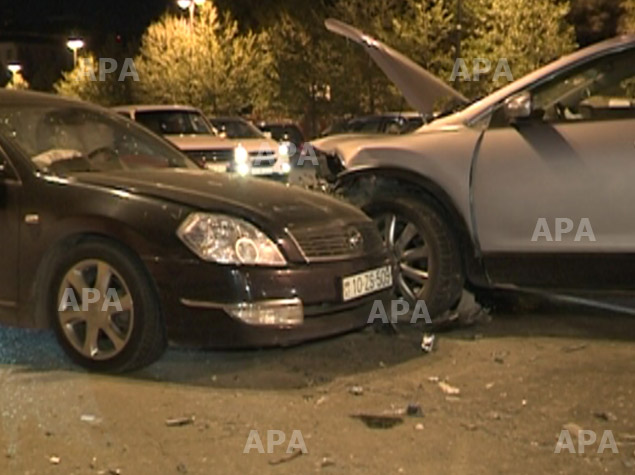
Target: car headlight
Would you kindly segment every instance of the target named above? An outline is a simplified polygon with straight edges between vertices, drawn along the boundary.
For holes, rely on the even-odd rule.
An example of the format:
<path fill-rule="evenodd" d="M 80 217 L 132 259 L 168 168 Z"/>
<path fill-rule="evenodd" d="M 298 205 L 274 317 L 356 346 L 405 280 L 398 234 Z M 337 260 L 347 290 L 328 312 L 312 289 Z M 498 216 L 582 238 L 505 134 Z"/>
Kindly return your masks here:
<path fill-rule="evenodd" d="M 245 147 L 240 144 L 235 148 L 234 153 L 234 161 L 236 165 L 238 165 L 247 164 L 249 160 L 249 155 Z"/>
<path fill-rule="evenodd" d="M 268 266 L 278 266 L 285 265 L 286 261 L 276 244 L 255 226 L 241 219 L 219 214 L 195 213 L 189 215 L 179 228 L 177 232 L 178 237 L 197 255 L 203 260 L 225 264 L 236 264 Z"/>
<path fill-rule="evenodd" d="M 278 148 L 278 153 L 280 157 L 284 157 L 288 158 L 289 156 L 289 148 L 288 144 L 285 143 L 281 143 Z"/>

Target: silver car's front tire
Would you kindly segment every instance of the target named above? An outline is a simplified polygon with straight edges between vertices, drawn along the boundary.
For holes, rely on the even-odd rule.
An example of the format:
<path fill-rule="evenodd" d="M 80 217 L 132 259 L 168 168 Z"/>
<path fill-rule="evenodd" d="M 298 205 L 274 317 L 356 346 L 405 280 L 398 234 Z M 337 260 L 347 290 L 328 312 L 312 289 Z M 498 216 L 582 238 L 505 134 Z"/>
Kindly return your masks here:
<path fill-rule="evenodd" d="M 357 190 L 353 188 L 340 190 L 351 202 L 360 207 L 376 222 L 388 247 L 392 250 L 395 259 L 399 264 L 399 273 L 395 290 L 397 298 L 403 298 L 411 303 L 423 299 L 433 320 L 439 317 L 456 305 L 460 299 L 465 279 L 457 239 L 440 208 L 427 196 L 405 188 L 396 192 L 377 186 L 372 192 Z"/>

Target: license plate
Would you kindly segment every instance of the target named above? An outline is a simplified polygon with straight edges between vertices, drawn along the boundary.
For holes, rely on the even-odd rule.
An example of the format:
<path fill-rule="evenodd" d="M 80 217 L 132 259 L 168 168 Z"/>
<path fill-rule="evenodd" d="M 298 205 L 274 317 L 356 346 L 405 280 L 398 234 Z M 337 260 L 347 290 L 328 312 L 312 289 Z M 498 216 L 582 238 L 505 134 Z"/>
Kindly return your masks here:
<path fill-rule="evenodd" d="M 205 165 L 207 169 L 216 172 L 223 173 L 227 172 L 227 164 L 218 164 L 208 163 Z"/>
<path fill-rule="evenodd" d="M 382 267 L 344 278 L 342 282 L 343 292 L 343 301 L 349 301 L 393 286 L 393 282 L 391 265 Z"/>

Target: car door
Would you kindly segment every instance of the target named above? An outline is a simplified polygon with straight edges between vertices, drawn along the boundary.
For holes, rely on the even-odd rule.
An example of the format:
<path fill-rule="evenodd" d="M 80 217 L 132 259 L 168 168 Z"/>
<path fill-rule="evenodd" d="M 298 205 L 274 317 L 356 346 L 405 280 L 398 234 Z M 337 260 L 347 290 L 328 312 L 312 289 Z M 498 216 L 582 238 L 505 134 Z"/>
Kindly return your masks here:
<path fill-rule="evenodd" d="M 0 148 L 0 318 L 4 321 L 8 320 L 2 316 L 13 315 L 17 306 L 18 286 L 19 207 L 19 194 L 21 185 L 14 170 Z"/>
<path fill-rule="evenodd" d="M 490 278 L 496 283 L 573 288 L 635 287 L 635 50 L 631 48 L 596 58 L 530 88 L 534 112 L 531 118 L 514 121 L 506 118 L 502 106 L 492 115 L 490 126 L 484 133 L 473 164 L 472 203 L 477 236 Z"/>

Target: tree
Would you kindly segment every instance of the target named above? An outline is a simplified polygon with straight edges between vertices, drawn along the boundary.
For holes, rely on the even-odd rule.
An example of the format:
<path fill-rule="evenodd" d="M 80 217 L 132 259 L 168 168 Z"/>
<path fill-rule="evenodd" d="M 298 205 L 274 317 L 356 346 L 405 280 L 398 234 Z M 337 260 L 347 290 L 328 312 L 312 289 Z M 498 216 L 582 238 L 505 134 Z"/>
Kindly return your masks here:
<path fill-rule="evenodd" d="M 569 21 L 575 26 L 577 40 L 582 47 L 611 37 L 616 35 L 619 21 L 622 13 L 621 4 L 623 0 L 571 0 L 571 10 L 568 16 Z"/>
<path fill-rule="evenodd" d="M 8 89 L 21 90 L 29 89 L 29 84 L 27 80 L 22 75 L 21 71 L 15 71 L 12 75 L 11 80 L 4 86 Z"/>
<path fill-rule="evenodd" d="M 221 17 L 213 4 L 208 2 L 200 8 L 198 17 L 192 26 L 183 19 L 167 15 L 149 27 L 143 38 L 140 52 L 135 61 L 140 78 L 133 88 L 135 98 L 140 102 L 153 103 L 183 103 L 197 106 L 212 114 L 233 114 L 246 109 L 263 110 L 268 108 L 273 94 L 273 84 L 275 80 L 272 55 L 268 48 L 269 39 L 266 33 L 239 33 L 237 23 L 227 15 Z"/>
<path fill-rule="evenodd" d="M 131 82 L 135 78 L 131 76 L 134 71 L 129 58 L 101 58 L 101 62 L 91 54 L 86 54 L 79 57 L 77 66 L 71 71 L 63 73 L 63 77 L 53 87 L 58 94 L 76 98 L 108 107 L 130 103 L 132 99 L 131 92 Z"/>
<path fill-rule="evenodd" d="M 621 5 L 622 11 L 622 17 L 621 15 L 618 31 L 623 34 L 628 33 L 635 33 L 635 0 L 623 0 Z"/>
<path fill-rule="evenodd" d="M 474 27 L 464 42 L 463 56 L 467 65 L 472 67 L 476 60 L 484 69 L 485 61 L 491 63 L 491 72 L 482 75 L 478 81 L 467 81 L 461 84 L 462 91 L 469 96 L 476 97 L 492 91 L 508 82 L 508 78 L 499 74 L 495 81 L 496 66 L 506 60 L 514 80 L 543 65 L 575 49 L 576 47 L 573 28 L 569 25 L 566 19 L 569 9 L 568 1 L 555 3 L 551 0 L 467 0 L 466 7 L 475 18 Z"/>

